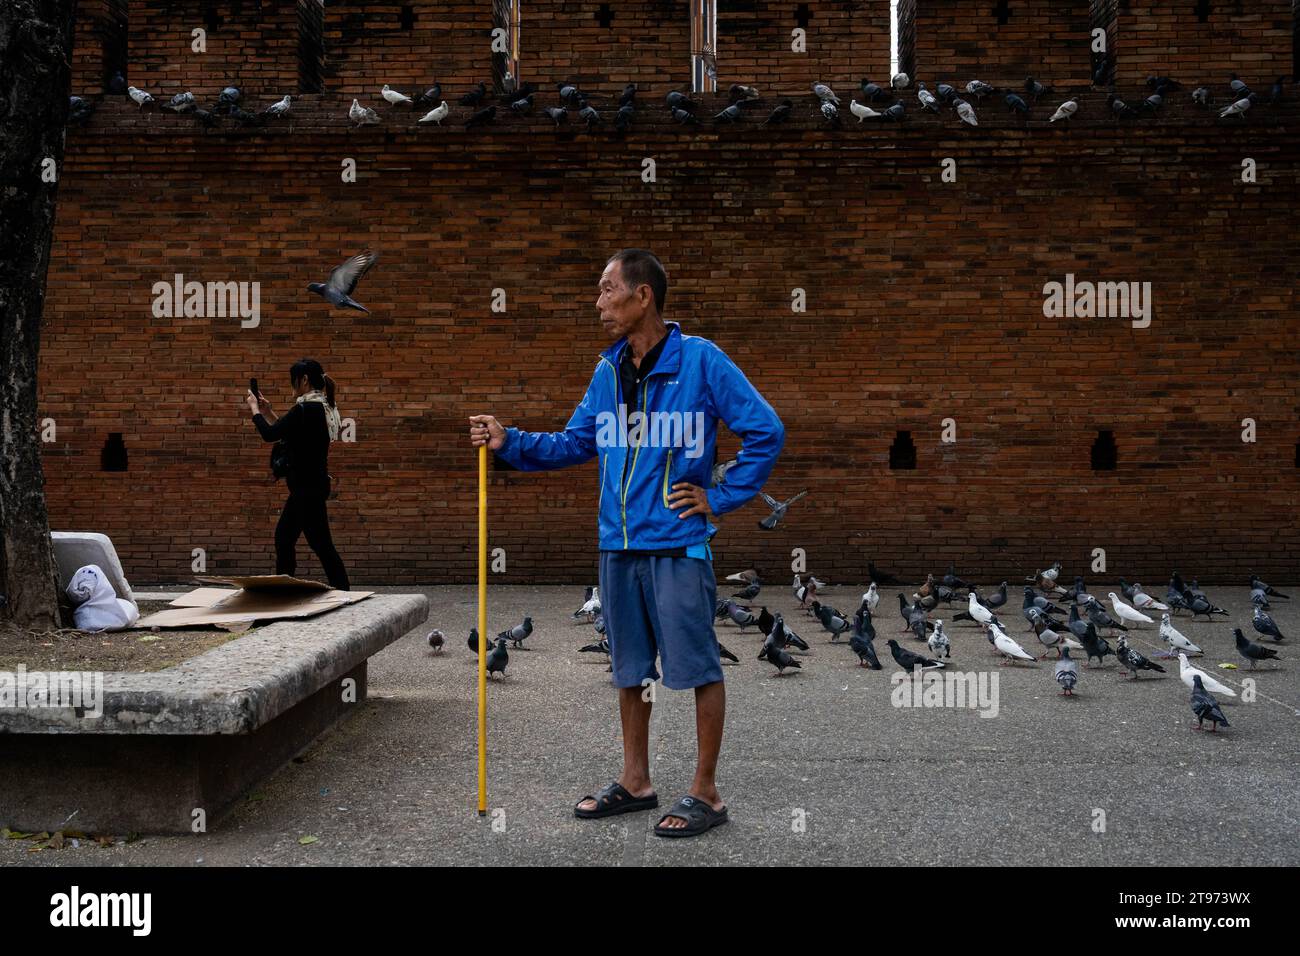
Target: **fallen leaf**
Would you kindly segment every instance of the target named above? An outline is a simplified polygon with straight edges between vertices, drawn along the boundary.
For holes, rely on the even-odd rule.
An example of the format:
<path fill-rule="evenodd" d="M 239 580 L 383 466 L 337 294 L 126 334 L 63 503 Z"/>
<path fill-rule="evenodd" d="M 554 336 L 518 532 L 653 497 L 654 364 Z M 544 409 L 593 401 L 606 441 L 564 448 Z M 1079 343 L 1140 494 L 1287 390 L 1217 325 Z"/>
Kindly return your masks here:
<path fill-rule="evenodd" d="M 1218 665 L 1221 669 L 1225 669 L 1234 670 L 1238 669 L 1237 665 L 1227 662 L 1223 662 Z"/>
<path fill-rule="evenodd" d="M 304 836 L 299 838 L 298 843 L 301 845 L 310 845 L 318 842 L 318 838 L 315 836 Z"/>

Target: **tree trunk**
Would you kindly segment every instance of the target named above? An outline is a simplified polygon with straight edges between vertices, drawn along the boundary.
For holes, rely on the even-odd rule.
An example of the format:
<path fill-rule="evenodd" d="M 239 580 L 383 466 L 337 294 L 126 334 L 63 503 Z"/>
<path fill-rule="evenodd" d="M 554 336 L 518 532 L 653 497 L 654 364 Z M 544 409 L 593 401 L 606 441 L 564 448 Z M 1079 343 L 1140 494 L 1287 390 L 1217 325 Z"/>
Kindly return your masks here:
<path fill-rule="evenodd" d="M 68 114 L 74 0 L 0 0 L 0 593 L 6 598 L 0 613 L 25 627 L 44 629 L 59 626 L 57 574 L 46 509 L 37 420 L 37 378 L 40 331 L 58 184 L 41 179 L 48 158 L 57 174 L 62 175 L 65 122 Z"/>

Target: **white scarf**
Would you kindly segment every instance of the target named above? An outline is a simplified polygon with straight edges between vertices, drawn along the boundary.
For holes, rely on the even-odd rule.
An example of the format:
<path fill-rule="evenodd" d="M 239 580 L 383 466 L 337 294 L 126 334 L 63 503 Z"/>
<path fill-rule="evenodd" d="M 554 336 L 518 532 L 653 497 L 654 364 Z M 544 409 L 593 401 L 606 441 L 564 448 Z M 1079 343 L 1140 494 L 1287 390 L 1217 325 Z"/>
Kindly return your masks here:
<path fill-rule="evenodd" d="M 329 404 L 326 396 L 320 389 L 313 389 L 296 398 L 297 403 L 312 402 L 318 402 L 324 405 L 325 415 L 331 442 L 337 441 L 341 423 L 340 415 L 337 409 Z"/>

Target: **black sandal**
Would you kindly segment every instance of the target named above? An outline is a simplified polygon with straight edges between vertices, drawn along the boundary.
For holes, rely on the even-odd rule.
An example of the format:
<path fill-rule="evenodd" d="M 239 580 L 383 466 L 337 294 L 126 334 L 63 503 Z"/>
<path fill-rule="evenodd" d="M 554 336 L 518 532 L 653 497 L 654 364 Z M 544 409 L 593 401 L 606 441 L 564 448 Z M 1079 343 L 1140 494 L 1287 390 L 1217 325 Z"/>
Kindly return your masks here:
<path fill-rule="evenodd" d="M 679 798 L 670 811 L 661 818 L 654 828 L 654 834 L 664 837 L 692 837 L 706 832 L 712 828 L 728 822 L 728 814 L 726 806 L 719 810 L 714 810 L 708 802 L 690 795 Z M 664 823 L 670 817 L 676 817 L 686 821 L 686 827 L 665 827 Z"/>
<path fill-rule="evenodd" d="M 592 819 L 656 808 L 659 804 L 656 792 L 644 797 L 635 797 L 615 780 L 595 794 L 584 797 L 575 804 L 574 813 L 577 818 Z M 587 800 L 595 800 L 596 806 L 590 809 L 582 809 L 579 805 Z"/>

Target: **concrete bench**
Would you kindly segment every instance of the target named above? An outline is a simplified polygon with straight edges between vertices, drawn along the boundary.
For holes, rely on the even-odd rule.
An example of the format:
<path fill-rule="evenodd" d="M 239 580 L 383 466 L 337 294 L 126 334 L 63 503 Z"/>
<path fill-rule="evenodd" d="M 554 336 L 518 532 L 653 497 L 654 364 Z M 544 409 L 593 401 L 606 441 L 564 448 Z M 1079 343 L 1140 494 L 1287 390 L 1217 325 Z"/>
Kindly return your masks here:
<path fill-rule="evenodd" d="M 190 660 L 156 673 L 103 673 L 102 715 L 96 717 L 73 708 L 0 708 L 0 823 L 22 831 L 54 830 L 64 826 L 96 834 L 191 833 L 196 810 L 202 810 L 209 829 L 233 808 L 238 798 L 306 748 L 319 735 L 366 700 L 367 659 L 424 621 L 429 611 L 424 595 L 379 594 L 314 618 L 269 624 Z"/>

